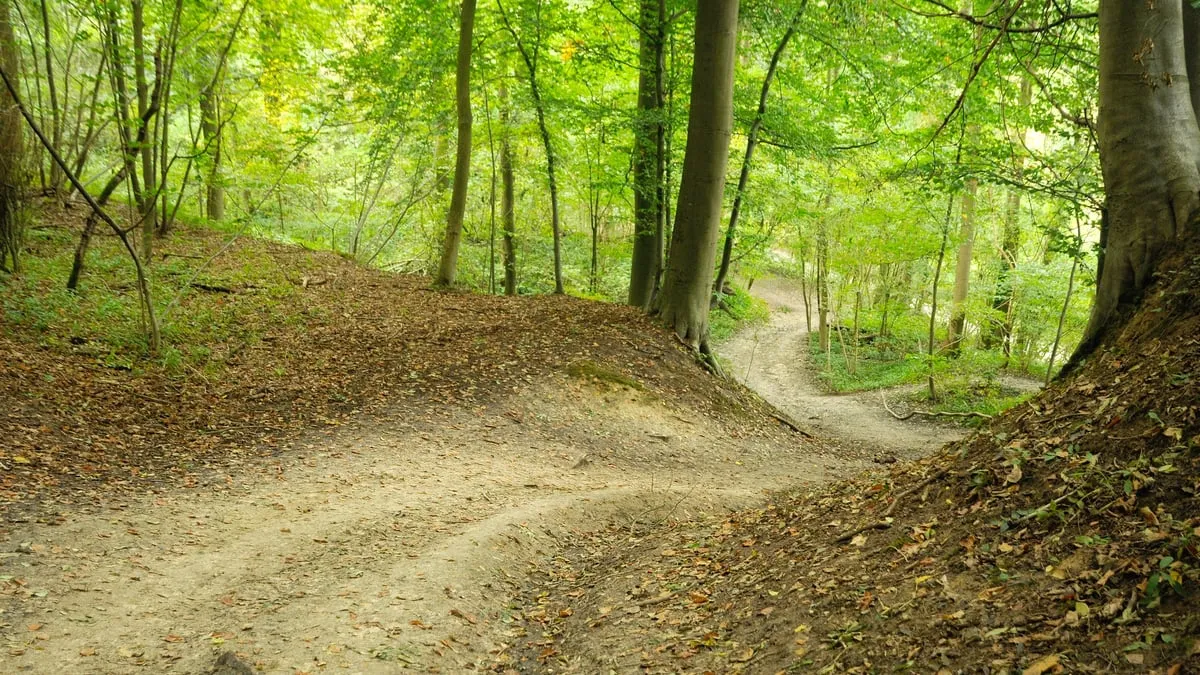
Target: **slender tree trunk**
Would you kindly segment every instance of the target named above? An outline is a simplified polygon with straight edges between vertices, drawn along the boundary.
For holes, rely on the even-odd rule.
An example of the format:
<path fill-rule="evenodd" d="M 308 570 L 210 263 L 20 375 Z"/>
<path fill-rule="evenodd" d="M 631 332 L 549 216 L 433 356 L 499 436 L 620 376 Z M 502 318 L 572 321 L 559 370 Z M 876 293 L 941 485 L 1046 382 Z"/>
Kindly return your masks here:
<path fill-rule="evenodd" d="M 24 147 L 21 116 L 15 101 L 6 90 L 0 90 L 0 270 L 9 269 L 17 272 L 20 268 L 20 254 L 23 236 L 20 214 L 20 200 L 23 169 Z M 16 82 L 19 72 L 19 51 L 10 17 L 10 3 L 0 1 L 0 67 Z"/>
<path fill-rule="evenodd" d="M 556 160 L 550 134 L 546 122 L 544 108 L 536 79 L 535 71 L 531 71 L 530 77 L 531 87 L 539 129 L 547 161 L 547 177 L 551 203 L 551 217 L 555 294 L 565 294 L 565 288 L 563 279 L 561 245 L 561 224 L 559 212 L 558 193 L 556 171 Z"/>
<path fill-rule="evenodd" d="M 92 236 L 99 219 L 98 213 L 93 211 L 88 217 L 75 251 L 72 268 L 65 288 L 72 291 L 76 290 L 85 266 L 87 254 Z M 113 193 L 124 180 L 128 165 L 121 168 L 109 181 L 95 199 L 96 204 L 101 208 L 105 206 Z"/>
<path fill-rule="evenodd" d="M 537 76 L 539 43 L 529 47 L 521 39 L 512 25 L 501 1 L 496 1 L 506 28 L 513 37 L 528 72 L 531 94 L 533 101 L 540 135 L 546 157 L 548 186 L 551 203 L 552 236 L 555 289 L 556 295 L 565 293 L 562 268 L 561 243 L 561 223 L 559 210 L 556 168 L 556 158 L 550 133 L 546 122 L 545 109 Z M 539 37 L 541 25 L 537 27 Z"/>
<path fill-rule="evenodd" d="M 975 233 L 975 207 L 978 184 L 976 179 L 972 178 L 967 180 L 966 191 L 962 198 L 959 244 L 956 261 L 951 313 L 949 326 L 947 351 L 952 356 L 958 356 L 961 351 L 961 345 L 965 328 L 966 302 L 968 294 Z"/>
<path fill-rule="evenodd" d="M 724 190 L 724 183 L 732 125 L 733 78 L 736 47 L 738 0 L 699 0 L 695 26 L 695 51 L 687 144 L 670 254 L 657 309 L 661 323 L 673 330 L 680 340 L 704 354 L 708 348 L 710 297 Z"/>
<path fill-rule="evenodd" d="M 810 300 L 807 279 L 805 260 L 801 257 L 800 264 L 800 278 L 803 302 L 805 310 L 806 332 L 811 333 L 812 329 Z"/>
<path fill-rule="evenodd" d="M 665 121 L 663 117 L 663 66 L 665 26 L 665 0 L 641 0 L 638 104 L 634 128 L 635 132 L 633 165 L 634 179 L 634 235 L 628 304 L 649 310 L 658 280 L 661 262 L 664 185 L 664 159 Z"/>
<path fill-rule="evenodd" d="M 208 149 L 211 161 L 211 167 L 205 179 L 205 203 L 209 220 L 217 222 L 224 220 L 225 215 L 225 191 L 221 176 L 222 150 L 222 124 L 220 118 L 220 103 L 218 91 L 220 84 L 218 79 L 213 82 L 212 86 L 205 87 L 201 92 L 199 101 L 201 114 L 200 126 L 202 136 Z"/>
<path fill-rule="evenodd" d="M 148 140 L 141 143 L 135 148 L 141 157 L 141 165 L 142 191 L 138 201 L 142 230 L 141 244 L 143 261 L 149 264 L 153 245 L 153 235 L 156 229 L 156 197 L 154 155 L 154 142 Z M 147 77 L 143 0 L 131 0 L 132 14 L 132 33 L 135 86 L 137 101 L 137 115 L 139 119 L 145 118 L 145 112 L 150 107 L 149 94 L 150 89 Z"/>
<path fill-rule="evenodd" d="M 1052 376 L 1054 364 L 1058 353 L 1063 332 L 1066 317 L 1074 289 L 1074 283 L 1079 261 L 1080 251 L 1075 251 L 1072 256 L 1072 265 L 1068 280 L 1068 285 L 1058 320 L 1055 336 L 1048 362 L 1044 385 L 1049 386 Z M 1077 212 L 1075 216 L 1076 234 L 1076 241 L 1082 244 L 1082 233 Z"/>
<path fill-rule="evenodd" d="M 1109 334 L 1123 325 L 1140 304 L 1142 293 L 1151 281 L 1156 264 L 1175 242 L 1196 230 L 1200 203 L 1200 131 L 1194 101 L 1200 101 L 1200 18 L 1189 3 L 1178 0 L 1160 0 L 1154 3 L 1100 0 L 1100 112 L 1097 131 L 1106 197 L 1103 262 L 1099 267 L 1095 300 L 1084 336 L 1066 370 L 1079 363 Z"/>
<path fill-rule="evenodd" d="M 757 110 L 747 133 L 747 141 L 737 187 L 724 240 L 722 254 L 714 286 L 713 302 L 714 306 L 723 290 L 730 268 L 736 230 L 743 200 L 747 187 L 754 153 L 758 143 L 758 138 L 766 112 L 770 89 L 782 56 L 796 31 L 799 22 L 807 6 L 807 0 L 803 0 L 771 57 L 767 72 L 762 82 Z"/>
<path fill-rule="evenodd" d="M 827 213 L 823 213 L 818 223 L 816 261 L 816 293 L 817 305 L 819 345 L 822 351 L 827 353 L 831 350 L 829 320 L 830 286 L 828 276 L 828 263 L 830 246 L 827 217 Z M 831 203 L 831 196 L 828 192 L 823 199 L 822 211 L 827 212 Z"/>
<path fill-rule="evenodd" d="M 453 188 L 437 281 L 440 286 L 453 286 L 456 280 L 457 266 L 470 172 L 472 120 L 470 89 L 471 54 L 473 43 L 473 29 L 476 0 L 463 0 L 460 15 L 460 28 L 456 75 L 456 105 L 458 121 L 458 129 L 456 159 Z"/>
<path fill-rule="evenodd" d="M 50 30 L 49 14 L 46 0 L 42 0 L 39 4 L 43 33 L 43 53 L 45 61 L 46 77 L 51 111 L 51 128 L 50 139 L 56 150 L 61 152 L 62 132 L 62 117 L 63 111 L 59 104 L 55 71 L 53 63 L 52 36 Z M 62 170 L 51 161 L 50 168 L 49 188 L 56 193 L 60 190 L 63 178 Z"/>
<path fill-rule="evenodd" d="M 510 133 L 509 115 L 507 90 L 502 87 L 500 93 L 501 103 L 500 116 L 501 132 L 500 165 L 502 188 L 501 210 L 502 214 L 502 242 L 505 295 L 513 296 L 517 294 L 516 256 L 515 241 L 515 194 L 513 162 Z"/>
<path fill-rule="evenodd" d="M 483 87 L 486 122 L 486 126 L 490 165 L 489 222 L 489 292 L 494 295 L 497 289 L 496 276 L 496 217 L 497 195 L 497 161 L 493 130 L 492 117 L 488 87 Z"/>
<path fill-rule="evenodd" d="M 953 197 L 948 200 L 945 220 L 932 283 L 932 289 L 930 315 L 928 327 L 927 366 L 927 382 L 930 402 L 936 400 L 937 394 L 935 375 L 936 332 L 938 305 L 938 290 L 949 237 L 949 228 L 953 207 Z"/>

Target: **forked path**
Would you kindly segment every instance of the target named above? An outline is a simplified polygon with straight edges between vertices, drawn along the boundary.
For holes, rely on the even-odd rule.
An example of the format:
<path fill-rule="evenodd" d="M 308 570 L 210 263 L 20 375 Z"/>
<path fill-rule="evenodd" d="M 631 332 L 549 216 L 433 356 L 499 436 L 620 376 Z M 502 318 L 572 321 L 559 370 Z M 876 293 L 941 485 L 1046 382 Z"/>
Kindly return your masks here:
<path fill-rule="evenodd" d="M 824 437 L 866 454 L 878 454 L 880 450 L 906 457 L 921 456 L 967 434 L 962 428 L 916 419 L 899 421 L 886 412 L 877 394 L 839 395 L 825 393 L 814 380 L 809 363 L 809 333 L 806 323 L 803 295 L 797 283 L 786 279 L 769 278 L 756 281 L 751 293 L 767 302 L 771 310 L 769 324 L 743 331 L 716 347 L 717 353 L 732 363 L 730 375 L 757 392 L 767 401 Z"/>

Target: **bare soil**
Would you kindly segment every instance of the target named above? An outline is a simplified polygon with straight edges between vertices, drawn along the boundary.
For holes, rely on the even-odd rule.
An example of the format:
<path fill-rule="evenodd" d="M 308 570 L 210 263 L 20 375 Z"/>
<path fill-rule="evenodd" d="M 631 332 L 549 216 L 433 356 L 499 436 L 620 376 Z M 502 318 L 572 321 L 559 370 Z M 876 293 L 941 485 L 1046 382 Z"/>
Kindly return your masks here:
<path fill-rule="evenodd" d="M 670 518 L 688 519 L 756 503 L 766 489 L 825 480 L 857 467 L 816 444 L 778 436 L 739 438 L 713 418 L 666 405 L 651 393 L 563 376 L 501 405 L 452 409 L 426 420 L 393 419 L 373 427 L 308 438 L 273 462 L 253 462 L 216 477 L 211 489 L 190 493 L 167 490 L 108 502 L 93 512 L 58 512 L 53 521 L 10 524 L 6 529 L 0 571 L 8 604 L 3 614 L 4 670 L 36 672 L 204 672 L 223 650 L 232 650 L 264 672 L 393 672 L 399 667 L 455 672 L 487 664 L 505 647 L 506 599 L 532 563 L 556 552 L 563 532 L 615 522 L 648 529 Z"/>

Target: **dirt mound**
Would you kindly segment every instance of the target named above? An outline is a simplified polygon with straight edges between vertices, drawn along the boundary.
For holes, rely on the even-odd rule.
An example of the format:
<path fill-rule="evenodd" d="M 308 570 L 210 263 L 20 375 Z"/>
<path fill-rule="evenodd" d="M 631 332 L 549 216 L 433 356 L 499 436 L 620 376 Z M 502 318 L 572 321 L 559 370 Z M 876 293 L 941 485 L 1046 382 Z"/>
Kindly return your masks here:
<path fill-rule="evenodd" d="M 1196 544 L 1200 532 L 1200 338 L 1200 265 L 1194 242 L 1163 267 L 1142 311 L 1072 376 L 933 458 L 810 493 L 779 494 L 767 505 L 718 521 L 693 522 L 648 535 L 615 529 L 579 537 L 574 553 L 542 569 L 541 581 L 526 590 L 514 639 L 521 645 L 500 659 L 496 668 L 564 672 L 643 669 L 649 672 L 872 672 L 902 668 L 944 672 L 1183 672 L 1200 666 L 1200 615 L 1193 601 L 1200 575 Z"/>
<path fill-rule="evenodd" d="M 0 505 L 29 502 L 69 482 L 73 497 L 59 491 L 56 500 L 78 501 L 82 484 L 104 491 L 198 484 L 209 470 L 274 452 L 314 429 L 335 428 L 367 414 L 409 415 L 498 400 L 571 366 L 583 377 L 627 379 L 672 403 L 719 415 L 748 428 L 777 426 L 755 396 L 704 374 L 689 354 L 641 314 L 631 308 L 565 297 L 510 298 L 430 290 L 428 279 L 366 269 L 339 256 L 243 237 L 185 225 L 159 245 L 152 271 L 159 301 L 171 314 L 164 328 L 168 349 L 158 358 L 145 357 L 136 341 L 112 329 L 112 321 L 134 322 L 93 307 L 89 324 L 82 308 L 107 299 L 133 307 L 130 277 L 111 236 L 93 242 L 93 259 L 79 297 L 58 290 L 59 279 L 48 275 L 33 282 L 18 277 L 3 281 L 6 312 L 0 321 L 0 423 L 5 439 L 0 455 Z M 83 213 L 50 209 L 33 237 L 30 265 L 69 255 Z"/>

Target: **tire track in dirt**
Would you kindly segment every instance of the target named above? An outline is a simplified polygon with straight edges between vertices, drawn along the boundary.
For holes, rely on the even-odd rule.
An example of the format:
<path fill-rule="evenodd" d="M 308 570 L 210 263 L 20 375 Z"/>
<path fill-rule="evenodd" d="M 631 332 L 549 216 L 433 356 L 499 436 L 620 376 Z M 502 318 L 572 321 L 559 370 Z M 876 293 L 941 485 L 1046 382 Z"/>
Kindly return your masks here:
<path fill-rule="evenodd" d="M 754 434 L 635 390 L 587 384 L 566 377 L 515 396 L 506 404 L 477 409 L 447 408 L 418 428 L 401 418 L 300 443 L 273 463 L 248 460 L 243 470 L 216 477 L 212 488 L 192 491 L 168 490 L 41 519 L 7 525 L 0 543 L 0 670 L 7 672 L 127 673 L 132 672 L 208 672 L 218 654 L 230 649 L 263 672 L 381 672 L 437 668 L 450 673 L 489 665 L 507 646 L 511 612 L 505 605 L 537 563 L 556 553 L 569 530 L 597 528 L 614 522 L 648 529 L 670 518 L 691 519 L 759 502 L 764 490 L 828 479 L 864 468 L 796 435 Z"/>

